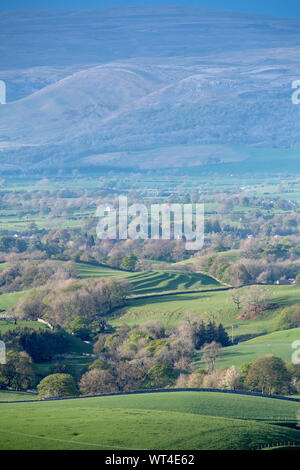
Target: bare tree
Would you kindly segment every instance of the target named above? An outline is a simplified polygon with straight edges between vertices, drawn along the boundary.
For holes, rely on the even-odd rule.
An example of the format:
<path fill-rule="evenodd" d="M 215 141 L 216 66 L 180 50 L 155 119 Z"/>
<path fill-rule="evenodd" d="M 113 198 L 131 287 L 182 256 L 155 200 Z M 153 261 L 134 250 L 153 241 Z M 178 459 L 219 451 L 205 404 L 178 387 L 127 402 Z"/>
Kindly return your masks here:
<path fill-rule="evenodd" d="M 212 342 L 208 344 L 205 344 L 201 350 L 203 352 L 202 356 L 202 360 L 206 362 L 207 364 L 207 368 L 210 373 L 215 371 L 217 358 L 220 357 L 222 348 L 220 344 L 215 341 Z"/>
<path fill-rule="evenodd" d="M 85 394 L 90 395 L 94 394 L 101 393 L 117 392 L 119 390 L 116 383 L 116 379 L 110 371 L 106 370 L 93 369 L 84 374 L 81 379 L 79 385 L 81 391 Z"/>
<path fill-rule="evenodd" d="M 269 289 L 265 287 L 253 285 L 247 289 L 242 299 L 242 304 L 247 308 L 253 309 L 255 313 L 257 313 L 262 310 L 266 308 L 271 299 L 271 293 Z"/>
<path fill-rule="evenodd" d="M 236 306 L 238 310 L 238 312 L 241 308 L 242 304 L 242 295 L 240 290 L 238 289 L 234 289 L 236 290 L 232 291 L 230 295 L 231 299 Z"/>

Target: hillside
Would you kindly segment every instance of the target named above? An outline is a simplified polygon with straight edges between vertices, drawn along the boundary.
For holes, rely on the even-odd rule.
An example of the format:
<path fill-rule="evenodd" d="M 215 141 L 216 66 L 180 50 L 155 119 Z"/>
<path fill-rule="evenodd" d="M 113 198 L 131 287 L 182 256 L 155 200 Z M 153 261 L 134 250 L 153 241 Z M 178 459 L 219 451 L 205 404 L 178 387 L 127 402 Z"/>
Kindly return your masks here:
<path fill-rule="evenodd" d="M 295 422 L 296 403 L 257 397 L 233 396 L 222 394 L 195 392 L 169 393 L 92 398 L 52 402 L 0 404 L 1 415 L 6 424 L 5 429 L 0 429 L 0 449 L 166 449 L 195 449 L 254 449 L 262 446 L 292 443 L 300 444 L 299 431 L 285 427 L 268 424 L 276 417 Z M 239 412 L 245 419 L 233 418 Z M 208 416 L 213 408 L 215 416 Z M 30 431 L 27 427 L 30 418 Z M 261 419 L 267 421 L 262 424 Z"/>
<path fill-rule="evenodd" d="M 294 350 L 292 347 L 293 342 L 299 340 L 300 334 L 300 328 L 296 328 L 290 330 L 278 331 L 265 335 L 260 336 L 233 346 L 228 347 L 223 350 L 223 357 L 220 358 L 218 362 L 218 367 L 222 368 L 230 367 L 234 365 L 239 368 L 242 364 L 253 361 L 264 355 L 269 354 L 280 357 L 287 362 L 291 362 L 291 357 Z"/>
<path fill-rule="evenodd" d="M 287 168 L 299 164 L 299 145 L 299 108 L 291 103 L 291 82 L 300 75 L 299 55 L 297 51 L 300 21 L 210 10 L 205 8 L 175 8 L 143 7 L 117 9 L 111 8 L 81 11 L 50 11 L 4 12 L 0 14 L 1 57 L 0 78 L 6 81 L 8 104 L 0 107 L 0 160 L 2 171 L 31 168 L 54 170 L 61 168 L 137 167 L 147 169 L 225 164 L 225 171 L 250 171 L 259 164 L 263 171 L 279 171 L 281 156 L 271 149 L 290 149 L 284 152 Z M 267 149 L 264 163 L 256 153 L 256 148 Z"/>
<path fill-rule="evenodd" d="M 210 276 L 205 274 L 171 270 L 159 270 L 138 272 L 132 273 L 116 269 L 112 269 L 108 267 L 77 263 L 76 266 L 79 276 L 83 278 L 126 278 L 132 284 L 134 291 L 134 295 L 182 291 L 193 291 L 211 289 L 215 289 L 223 286 Z"/>
<path fill-rule="evenodd" d="M 152 320 L 158 320 L 168 327 L 174 326 L 185 320 L 189 315 L 194 315 L 206 321 L 211 318 L 216 321 L 220 321 L 227 327 L 231 329 L 234 325 L 234 336 L 247 338 L 272 332 L 274 329 L 274 319 L 283 307 L 299 302 L 300 298 L 300 285 L 292 286 L 271 286 L 270 289 L 273 295 L 272 300 L 278 306 L 275 309 L 268 311 L 258 319 L 254 320 L 249 319 L 245 320 L 237 318 L 236 308 L 230 296 L 230 291 L 189 293 L 179 293 L 173 296 L 161 296 L 159 295 L 148 298 L 140 299 L 130 299 L 126 307 L 122 309 L 113 316 L 111 320 L 114 325 L 129 324 L 129 325 L 142 324 L 147 321 Z"/>

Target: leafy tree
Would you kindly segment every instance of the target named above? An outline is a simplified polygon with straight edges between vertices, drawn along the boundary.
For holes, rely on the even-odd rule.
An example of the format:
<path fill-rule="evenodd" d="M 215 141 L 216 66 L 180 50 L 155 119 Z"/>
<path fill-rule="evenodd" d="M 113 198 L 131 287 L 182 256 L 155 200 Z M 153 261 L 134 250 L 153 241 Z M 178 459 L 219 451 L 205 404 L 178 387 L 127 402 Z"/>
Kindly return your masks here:
<path fill-rule="evenodd" d="M 21 298 L 17 308 L 18 315 L 28 320 L 37 320 L 38 318 L 42 318 L 43 314 L 45 310 L 45 305 L 43 302 L 41 293 L 36 290 Z"/>
<path fill-rule="evenodd" d="M 193 388 L 201 388 L 203 385 L 203 379 L 205 374 L 203 373 L 197 372 L 193 372 L 193 373 L 188 375 L 188 378 L 185 383 L 183 383 L 182 387 Z"/>
<path fill-rule="evenodd" d="M 6 356 L 6 364 L 0 365 L 0 383 L 3 388 L 11 388 L 15 390 L 25 390 L 34 387 L 36 382 L 36 368 L 26 353 L 12 350 L 8 350 Z"/>
<path fill-rule="evenodd" d="M 91 339 L 92 329 L 90 321 L 87 318 L 83 317 L 75 317 L 71 322 L 67 330 L 83 340 L 89 340 Z"/>
<path fill-rule="evenodd" d="M 124 257 L 123 256 L 122 262 L 120 266 L 120 268 L 128 271 L 134 271 L 135 269 L 136 264 L 138 260 L 137 256 L 131 254 Z"/>
<path fill-rule="evenodd" d="M 238 370 L 237 370 L 235 366 L 232 366 L 224 371 L 224 374 L 221 380 L 219 385 L 221 389 L 235 390 L 239 388 L 240 382 L 240 374 Z"/>
<path fill-rule="evenodd" d="M 240 263 L 239 263 L 231 265 L 229 268 L 228 267 L 224 273 L 224 280 L 230 283 L 234 286 L 241 286 L 246 284 L 250 282 L 251 281 L 251 277 L 249 273 L 244 264 Z"/>
<path fill-rule="evenodd" d="M 81 392 L 88 395 L 116 392 L 119 391 L 118 387 L 116 383 L 116 379 L 112 373 L 108 370 L 94 368 L 83 375 L 81 379 L 79 384 Z"/>
<path fill-rule="evenodd" d="M 167 387 L 174 383 L 176 376 L 173 370 L 169 367 L 160 364 L 156 364 L 148 370 L 146 379 L 145 380 L 145 384 L 146 388 L 162 388 Z"/>
<path fill-rule="evenodd" d="M 27 328 L 16 328 L 13 330 L 9 330 L 3 334 L 3 338 L 8 347 L 25 352 L 34 360 L 32 361 L 39 363 L 49 361 L 56 355 L 64 353 L 69 350 L 70 341 L 66 334 L 62 331 L 52 331 L 40 329 L 38 331 L 34 329 L 25 327 Z"/>
<path fill-rule="evenodd" d="M 231 298 L 236 307 L 237 307 L 238 311 L 241 309 L 242 301 L 242 297 L 241 290 L 239 289 L 234 289 L 230 296 L 231 296 Z"/>
<path fill-rule="evenodd" d="M 22 253 L 26 251 L 27 249 L 27 244 L 26 240 L 18 238 L 16 241 L 16 247 L 19 253 Z"/>
<path fill-rule="evenodd" d="M 86 248 L 89 249 L 93 247 L 94 245 L 95 247 L 95 240 L 93 235 L 88 235 L 87 237 L 86 244 Z"/>
<path fill-rule="evenodd" d="M 74 378 L 70 374 L 58 373 L 56 374 L 52 374 L 46 377 L 40 382 L 38 386 L 39 398 L 63 397 L 78 396 L 78 390 Z"/>
<path fill-rule="evenodd" d="M 67 363 L 62 359 L 60 359 L 53 365 L 47 370 L 47 375 L 57 374 L 60 373 L 64 374 L 68 374 L 74 377 L 75 380 L 77 380 L 80 374 L 77 370 L 75 364 L 74 366 Z"/>
<path fill-rule="evenodd" d="M 207 258 L 205 262 L 204 269 L 205 272 L 209 272 L 216 258 L 216 256 L 211 256 Z"/>
<path fill-rule="evenodd" d="M 99 334 L 97 341 L 94 343 L 93 350 L 95 354 L 99 354 L 103 352 L 105 348 L 105 343 L 107 339 L 108 335 L 104 334 Z"/>
<path fill-rule="evenodd" d="M 217 279 L 223 279 L 223 278 L 225 271 L 231 266 L 227 263 L 220 263 L 217 268 L 215 274 Z"/>
<path fill-rule="evenodd" d="M 225 347 L 229 345 L 230 343 L 229 337 L 225 329 L 221 323 L 220 323 L 217 329 L 215 338 L 216 342 L 222 345 L 222 347 Z"/>
<path fill-rule="evenodd" d="M 97 359 L 91 363 L 88 367 L 89 370 L 96 369 L 102 370 L 106 370 L 110 368 L 110 365 L 106 362 L 105 361 L 100 359 Z"/>
<path fill-rule="evenodd" d="M 211 343 L 204 345 L 201 351 L 203 352 L 202 356 L 202 360 L 206 362 L 207 362 L 207 368 L 210 373 L 215 371 L 217 358 L 221 355 L 221 345 L 215 341 L 212 341 Z"/>
<path fill-rule="evenodd" d="M 283 360 L 280 358 L 273 356 L 264 356 L 261 357 L 251 364 L 245 382 L 245 386 L 251 391 L 257 391 L 268 394 L 287 394 L 289 391 L 291 376 Z"/>
<path fill-rule="evenodd" d="M 197 350 L 201 349 L 204 344 L 213 342 L 214 340 L 222 346 L 229 346 L 230 342 L 228 335 L 225 329 L 222 324 L 216 325 L 216 323 L 211 321 L 206 325 L 203 321 L 199 322 L 193 322 L 191 325 L 193 336 L 193 340 L 195 347 Z"/>
<path fill-rule="evenodd" d="M 202 320 L 200 324 L 197 329 L 196 327 L 194 333 L 195 341 L 195 349 L 199 350 L 207 341 L 206 327 L 204 322 Z"/>
<path fill-rule="evenodd" d="M 300 326 L 300 306 L 296 305 L 292 306 L 291 306 L 284 308 L 276 319 L 275 324 L 275 328 L 278 330 L 283 330 L 287 329 L 296 328 Z"/>
<path fill-rule="evenodd" d="M 206 327 L 206 343 L 212 343 L 215 339 L 216 341 L 217 332 L 216 325 L 214 322 L 210 321 L 209 322 Z"/>
<path fill-rule="evenodd" d="M 248 363 L 243 363 L 240 367 L 240 373 L 244 375 L 244 376 L 248 376 L 247 375 L 252 364 L 252 362 L 246 362 Z"/>
<path fill-rule="evenodd" d="M 265 287 L 261 286 L 257 286 L 253 285 L 247 289 L 242 299 L 243 306 L 252 310 L 256 313 L 258 313 L 263 310 L 267 307 L 271 299 L 271 293 L 269 289 Z"/>
<path fill-rule="evenodd" d="M 16 242 L 15 238 L 7 236 L 4 236 L 0 238 L 0 251 L 3 251 L 7 252 L 8 251 L 15 246 Z"/>

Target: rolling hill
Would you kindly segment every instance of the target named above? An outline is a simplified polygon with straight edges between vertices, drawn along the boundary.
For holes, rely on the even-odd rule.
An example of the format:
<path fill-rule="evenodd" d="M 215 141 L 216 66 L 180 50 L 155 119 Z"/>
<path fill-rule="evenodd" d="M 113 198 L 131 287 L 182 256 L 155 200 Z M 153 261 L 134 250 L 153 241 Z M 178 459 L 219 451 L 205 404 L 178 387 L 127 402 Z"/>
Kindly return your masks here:
<path fill-rule="evenodd" d="M 224 394 L 196 392 L 155 393 L 154 394 L 89 398 L 51 402 L 0 404 L 1 416 L 6 425 L 0 429 L 0 449 L 7 449 L 136 449 L 174 449 L 178 450 L 191 449 L 254 449 L 263 446 L 292 443 L 300 445 L 299 430 L 271 424 L 277 418 L 294 424 L 298 403 L 257 397 L 236 396 Z M 236 419 L 238 413 L 244 419 Z"/>
<path fill-rule="evenodd" d="M 173 296 L 169 295 L 163 296 L 158 294 L 152 297 L 130 299 L 125 307 L 113 315 L 109 320 L 116 326 L 124 324 L 134 325 L 138 325 L 151 320 L 159 321 L 168 327 L 173 327 L 186 320 L 187 316 L 197 316 L 205 320 L 213 319 L 217 322 L 221 322 L 231 331 L 231 327 L 234 326 L 234 336 L 243 339 L 249 338 L 260 335 L 270 333 L 274 330 L 274 319 L 283 307 L 300 302 L 300 285 L 292 286 L 269 286 L 273 295 L 272 300 L 278 306 L 267 312 L 259 318 L 255 320 L 249 319 L 245 320 L 237 319 L 238 314 L 228 291 L 219 291 L 192 293 L 179 293 Z"/>
<path fill-rule="evenodd" d="M 161 270 L 137 272 L 133 273 L 129 272 L 102 266 L 98 266 L 90 264 L 76 263 L 77 271 L 80 277 L 85 278 L 95 277 L 98 278 L 126 278 L 132 284 L 134 291 L 134 295 L 152 294 L 157 293 L 183 291 L 192 291 L 221 288 L 221 284 L 210 276 L 206 274 L 172 270 Z"/>
<path fill-rule="evenodd" d="M 296 349 L 292 349 L 292 343 L 300 339 L 300 328 L 296 328 L 294 329 L 274 332 L 267 335 L 263 335 L 230 347 L 224 348 L 222 357 L 218 361 L 218 367 L 223 368 L 234 366 L 239 367 L 244 363 L 251 362 L 262 356 L 269 354 L 280 357 L 287 362 L 291 362 L 292 354 Z"/>
<path fill-rule="evenodd" d="M 253 167 L 266 171 L 280 171 L 281 165 L 273 165 L 277 158 L 276 149 L 284 149 L 283 156 L 277 157 L 298 170 L 299 154 L 299 108 L 291 103 L 292 82 L 300 76 L 300 57 L 298 52 L 300 21 L 210 10 L 205 8 L 153 7 L 118 8 L 78 11 L 49 11 L 4 12 L 0 14 L 0 48 L 1 55 L 0 78 L 6 82 L 8 103 L 0 107 L 0 161 L 2 171 L 34 169 L 55 171 L 59 168 L 130 168 L 151 169 L 225 164 L 225 171 L 251 171 Z M 268 149 L 265 158 L 257 158 L 256 149 Z"/>

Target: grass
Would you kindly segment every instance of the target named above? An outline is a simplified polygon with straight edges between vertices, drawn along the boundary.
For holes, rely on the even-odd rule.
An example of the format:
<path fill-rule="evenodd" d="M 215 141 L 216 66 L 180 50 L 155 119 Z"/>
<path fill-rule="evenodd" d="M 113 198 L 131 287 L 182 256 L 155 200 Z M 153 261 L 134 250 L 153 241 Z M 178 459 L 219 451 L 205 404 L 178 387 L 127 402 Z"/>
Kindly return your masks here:
<path fill-rule="evenodd" d="M 4 334 L 5 332 L 9 330 L 13 330 L 17 328 L 24 328 L 26 327 L 35 329 L 37 329 L 35 330 L 48 328 L 47 325 L 33 321 L 18 320 L 16 325 L 13 320 L 0 320 L 0 333 Z"/>
<path fill-rule="evenodd" d="M 211 289 L 220 287 L 220 283 L 219 283 L 209 276 L 202 274 L 186 272 L 170 271 L 155 271 L 151 272 L 135 273 L 134 276 L 128 277 L 128 280 L 133 284 L 136 294 L 144 294 L 160 292 L 166 292 L 185 291 L 194 290 Z"/>
<path fill-rule="evenodd" d="M 62 361 L 64 365 L 66 365 L 72 368 L 77 376 L 80 377 L 82 370 L 92 362 L 96 358 L 90 356 L 79 354 L 74 353 L 70 355 L 63 357 Z M 37 371 L 38 375 L 44 377 L 52 373 L 52 368 L 60 361 L 56 360 L 52 360 L 54 361 L 41 363 L 37 364 Z"/>
<path fill-rule="evenodd" d="M 95 277 L 104 278 L 125 278 L 132 283 L 134 289 L 134 293 L 138 295 L 156 293 L 183 291 L 189 291 L 207 289 L 211 289 L 221 287 L 220 283 L 208 275 L 197 273 L 185 272 L 173 270 L 165 270 L 147 271 L 132 273 L 112 269 L 108 267 L 96 266 L 89 264 L 76 263 L 76 266 L 79 276 L 83 278 Z"/>
<path fill-rule="evenodd" d="M 0 272 L 7 268 L 9 264 L 10 263 L 5 262 L 1 262 L 0 265 Z"/>
<path fill-rule="evenodd" d="M 231 396 L 211 393 L 211 398 L 207 393 L 197 392 L 172 393 L 93 398 L 53 402 L 6 404 L 0 404 L 1 422 L 6 424 L 0 428 L 0 449 L 148 449 L 182 450 L 187 449 L 253 449 L 262 445 L 292 442 L 300 444 L 300 434 L 297 430 L 251 420 L 231 419 L 229 415 L 239 410 L 250 417 L 257 412 L 256 404 L 263 400 L 260 410 L 262 414 L 288 414 L 293 421 L 294 409 L 288 409 L 278 400 L 271 400 L 268 410 L 262 406 L 268 399 L 257 397 Z M 219 409 L 221 413 L 226 412 L 228 416 L 208 416 L 210 412 L 216 413 Z"/>
<path fill-rule="evenodd" d="M 115 269 L 109 268 L 111 267 L 98 266 L 91 264 L 79 263 L 75 263 L 77 274 L 82 278 L 109 278 L 114 277 L 118 278 L 127 277 L 130 273 L 123 271 Z"/>
<path fill-rule="evenodd" d="M 236 249 L 231 249 L 230 251 L 218 252 L 215 253 L 217 256 L 226 258 L 232 262 L 236 261 L 240 258 L 241 254 L 240 255 L 240 250 Z M 191 266 L 196 265 L 200 258 L 197 257 L 193 257 L 173 264 L 176 266 Z"/>
<path fill-rule="evenodd" d="M 0 295 L 0 315 L 13 306 L 16 305 L 19 300 L 24 294 L 28 292 L 29 291 L 21 291 L 17 292 L 14 292 Z"/>
<path fill-rule="evenodd" d="M 37 395 L 33 393 L 27 392 L 20 392 L 14 391 L 0 390 L 0 402 L 23 401 L 21 400 L 33 400 L 37 399 Z"/>
<path fill-rule="evenodd" d="M 230 297 L 230 291 L 219 291 L 191 294 L 187 293 L 174 296 L 166 296 L 162 297 L 158 296 L 145 299 L 131 299 L 126 307 L 122 309 L 109 319 L 114 325 L 129 324 L 129 325 L 142 324 L 150 320 L 159 320 L 168 327 L 172 327 L 177 325 L 185 319 L 187 315 L 194 315 L 204 319 L 213 318 L 216 322 L 221 321 L 227 328 L 234 326 L 234 332 L 235 336 L 240 336 L 251 337 L 269 333 L 274 330 L 274 318 L 284 306 L 300 302 L 300 285 L 293 286 L 271 286 L 270 290 L 272 293 L 272 302 L 278 304 L 278 308 L 272 311 L 265 312 L 263 316 L 256 320 L 237 320 L 237 315 L 236 308 Z"/>
<path fill-rule="evenodd" d="M 212 416 L 236 419 L 243 419 L 258 420 L 268 422 L 283 421 L 287 420 L 291 421 L 295 421 L 297 411 L 300 407 L 300 403 L 255 396 L 238 395 L 223 393 L 190 391 L 186 392 L 143 394 L 104 397 L 91 399 L 93 403 L 85 402 L 89 406 L 93 406 L 101 408 L 111 408 L 157 410 L 172 412 L 178 411 L 184 413 Z"/>
<path fill-rule="evenodd" d="M 296 351 L 292 347 L 292 343 L 297 340 L 300 340 L 300 328 L 296 328 L 290 330 L 280 331 L 258 337 L 241 343 L 237 345 L 231 346 L 223 349 L 223 357 L 219 358 L 218 363 L 218 368 L 226 368 L 234 365 L 239 368 L 244 362 L 251 362 L 264 355 L 271 354 L 281 358 L 287 362 L 291 362 L 292 353 Z M 201 353 L 199 353 L 199 357 L 201 357 Z"/>
<path fill-rule="evenodd" d="M 73 353 L 77 353 L 81 354 L 86 353 L 91 353 L 93 352 L 93 348 L 91 344 L 85 342 L 79 338 L 74 335 L 65 332 L 66 337 L 67 336 L 69 343 L 69 351 Z"/>

